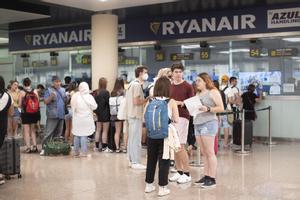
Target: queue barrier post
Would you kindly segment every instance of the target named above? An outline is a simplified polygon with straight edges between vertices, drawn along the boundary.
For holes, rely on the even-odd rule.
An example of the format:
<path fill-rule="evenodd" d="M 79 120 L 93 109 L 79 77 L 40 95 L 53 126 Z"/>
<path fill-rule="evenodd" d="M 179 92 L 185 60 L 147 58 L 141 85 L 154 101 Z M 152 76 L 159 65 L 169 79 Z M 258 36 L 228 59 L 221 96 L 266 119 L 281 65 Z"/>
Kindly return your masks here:
<path fill-rule="evenodd" d="M 266 145 L 272 146 L 277 145 L 277 143 L 272 141 L 271 128 L 271 112 L 272 108 L 270 105 L 268 111 L 268 140 L 263 143 Z"/>
<path fill-rule="evenodd" d="M 245 150 L 245 111 L 243 108 L 242 115 L 242 125 L 241 130 L 242 128 L 241 135 L 241 149 L 236 151 L 236 153 L 243 155 L 247 155 L 251 152 L 249 150 Z"/>

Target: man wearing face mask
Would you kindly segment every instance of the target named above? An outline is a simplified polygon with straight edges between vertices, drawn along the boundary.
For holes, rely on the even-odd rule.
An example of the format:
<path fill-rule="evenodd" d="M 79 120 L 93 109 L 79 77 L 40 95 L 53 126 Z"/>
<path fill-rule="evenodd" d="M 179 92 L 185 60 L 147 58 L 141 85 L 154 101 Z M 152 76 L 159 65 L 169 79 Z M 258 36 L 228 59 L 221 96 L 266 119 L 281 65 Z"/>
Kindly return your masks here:
<path fill-rule="evenodd" d="M 128 130 L 128 156 L 130 163 L 131 168 L 144 170 L 147 168 L 141 164 L 141 147 L 142 129 L 143 107 L 147 100 L 144 97 L 142 85 L 148 78 L 148 68 L 144 66 L 138 66 L 135 70 L 135 75 L 136 79 L 130 83 L 128 90 L 126 94 L 127 104 Z"/>

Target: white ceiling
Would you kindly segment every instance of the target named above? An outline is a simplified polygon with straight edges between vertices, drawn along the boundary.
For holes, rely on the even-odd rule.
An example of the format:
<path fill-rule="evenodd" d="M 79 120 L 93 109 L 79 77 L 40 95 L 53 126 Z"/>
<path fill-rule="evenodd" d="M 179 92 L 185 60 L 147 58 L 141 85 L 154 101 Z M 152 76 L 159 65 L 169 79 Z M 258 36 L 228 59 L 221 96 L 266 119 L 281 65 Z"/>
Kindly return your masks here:
<path fill-rule="evenodd" d="M 63 0 L 65 1 L 57 0 L 41 0 L 44 2 L 66 6 L 70 7 L 74 7 L 87 10 L 94 11 L 103 11 L 130 7 L 141 6 L 154 4 L 158 4 L 179 1 L 177 0 L 108 0 L 104 1 L 98 0 Z"/>
<path fill-rule="evenodd" d="M 14 22 L 18 22 L 22 21 L 31 20 L 37 19 L 51 17 L 47 15 L 45 15 L 32 13 L 19 11 L 7 9 L 0 8 L 0 24 L 6 24 Z"/>

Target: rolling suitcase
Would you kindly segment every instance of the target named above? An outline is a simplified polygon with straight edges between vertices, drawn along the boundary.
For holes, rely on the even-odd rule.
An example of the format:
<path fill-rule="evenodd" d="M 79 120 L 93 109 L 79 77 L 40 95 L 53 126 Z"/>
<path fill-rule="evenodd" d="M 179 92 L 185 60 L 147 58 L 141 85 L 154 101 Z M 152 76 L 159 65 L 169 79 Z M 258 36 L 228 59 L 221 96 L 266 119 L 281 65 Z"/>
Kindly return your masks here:
<path fill-rule="evenodd" d="M 237 145 L 241 145 L 241 141 L 242 141 L 241 137 L 242 129 L 242 121 L 238 119 L 233 122 L 233 144 Z M 244 144 L 246 145 L 250 145 L 250 147 L 252 146 L 253 130 L 253 125 L 251 120 L 245 120 L 245 133 Z"/>
<path fill-rule="evenodd" d="M 6 178 L 6 179 L 10 179 L 10 176 L 15 175 L 17 175 L 19 179 L 20 178 L 22 177 L 21 174 L 20 163 L 21 165 L 20 156 L 20 141 L 16 139 L 12 138 L 9 138 L 5 139 L 4 143 L 0 150 L 0 173 L 4 174 Z"/>

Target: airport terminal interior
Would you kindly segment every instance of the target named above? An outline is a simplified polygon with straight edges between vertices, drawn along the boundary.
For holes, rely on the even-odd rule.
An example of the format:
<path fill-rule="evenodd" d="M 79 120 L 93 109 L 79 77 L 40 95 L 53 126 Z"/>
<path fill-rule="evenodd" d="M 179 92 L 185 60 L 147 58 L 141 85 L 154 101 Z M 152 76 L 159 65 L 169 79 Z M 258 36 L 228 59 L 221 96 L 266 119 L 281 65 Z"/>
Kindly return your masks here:
<path fill-rule="evenodd" d="M 298 122 L 300 110 L 300 0 L 174 0 L 65 0 L 4 0 L 0 6 L 0 200 L 70 200 L 165 199 L 180 200 L 300 200 L 300 157 L 300 126 Z M 161 127 L 163 112 L 156 115 L 156 110 L 147 118 L 152 103 L 162 101 L 163 97 L 177 100 L 167 100 L 167 136 L 155 138 L 151 134 Z M 154 182 L 149 180 L 153 147 L 158 148 L 154 154 L 159 161 L 155 169 Z M 159 88 L 167 88 L 169 96 L 159 96 L 158 85 L 164 78 L 170 81 Z M 200 105 L 191 109 L 187 99 L 193 99 L 193 107 L 197 98 Z M 185 88 L 179 91 L 177 86 L 186 83 Z M 216 97 L 209 91 L 219 89 Z M 213 81 L 221 86 L 208 87 Z M 201 122 L 202 130 L 198 130 L 197 120 Z M 202 73 L 208 74 L 208 80 L 204 79 Z M 208 123 L 216 121 L 216 127 Z M 201 80 L 205 82 L 205 86 L 200 85 Z M 170 109 L 172 102 L 177 105 Z M 203 184 L 198 182 L 203 176 Z M 196 115 L 194 109 L 199 109 Z"/>

